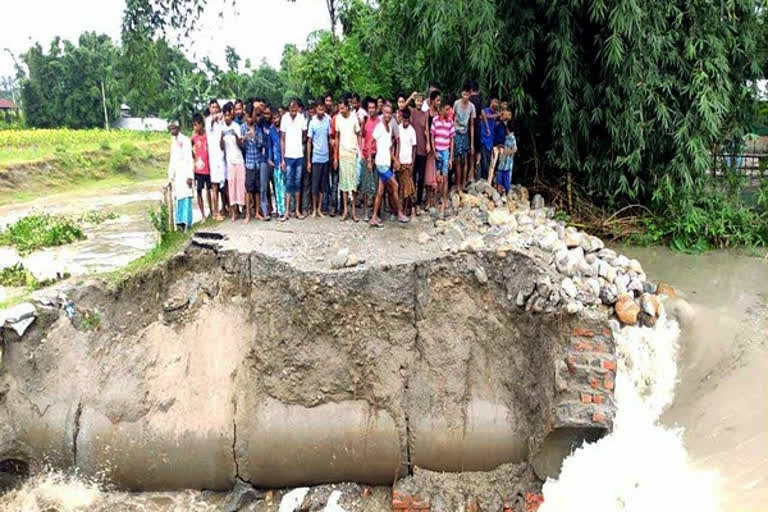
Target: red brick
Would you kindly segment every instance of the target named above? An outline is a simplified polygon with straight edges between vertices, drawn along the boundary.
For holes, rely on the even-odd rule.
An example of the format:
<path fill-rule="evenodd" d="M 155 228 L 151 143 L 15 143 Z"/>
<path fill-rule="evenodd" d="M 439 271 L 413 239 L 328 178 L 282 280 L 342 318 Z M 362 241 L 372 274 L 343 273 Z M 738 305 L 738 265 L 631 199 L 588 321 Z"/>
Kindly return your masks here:
<path fill-rule="evenodd" d="M 409 512 L 430 510 L 430 506 L 428 502 L 422 501 L 421 497 L 417 495 L 415 496 L 405 495 L 395 492 L 393 493 L 392 506 L 393 512 Z"/>
<path fill-rule="evenodd" d="M 588 393 L 581 393 L 581 395 L 580 399 L 582 403 L 592 403 L 592 395 L 591 395 Z"/>
<path fill-rule="evenodd" d="M 603 404 L 605 400 L 604 395 L 600 394 L 594 394 L 592 397 L 592 401 L 597 404 Z"/>
<path fill-rule="evenodd" d="M 600 423 L 607 424 L 608 420 L 606 416 L 601 413 L 595 412 L 592 416 L 592 421 L 596 423 Z"/>
<path fill-rule="evenodd" d="M 574 350 L 578 351 L 587 352 L 592 351 L 593 349 L 593 344 L 586 340 L 579 340 L 574 343 Z"/>
<path fill-rule="evenodd" d="M 602 363 L 602 367 L 607 370 L 616 372 L 616 364 L 614 361 L 608 360 L 603 360 Z"/>
<path fill-rule="evenodd" d="M 615 385 L 613 380 L 609 378 L 606 378 L 604 381 L 604 385 L 605 389 L 612 390 L 613 390 Z"/>
<path fill-rule="evenodd" d="M 595 336 L 595 332 L 592 330 L 577 327 L 573 329 L 573 335 L 576 336 L 588 337 L 590 338 Z"/>
<path fill-rule="evenodd" d="M 610 330 L 608 328 L 604 328 L 602 331 L 602 333 L 604 336 L 609 337 L 611 334 Z"/>
<path fill-rule="evenodd" d="M 593 377 L 590 377 L 589 382 L 590 386 L 594 389 L 599 389 L 600 387 L 600 382 L 597 378 Z"/>

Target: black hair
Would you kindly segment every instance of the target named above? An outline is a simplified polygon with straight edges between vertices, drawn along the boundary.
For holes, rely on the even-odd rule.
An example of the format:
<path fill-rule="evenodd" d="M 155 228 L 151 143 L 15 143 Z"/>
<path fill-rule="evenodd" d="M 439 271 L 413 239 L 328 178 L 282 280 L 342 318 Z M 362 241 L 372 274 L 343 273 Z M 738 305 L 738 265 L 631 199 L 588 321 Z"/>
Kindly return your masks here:
<path fill-rule="evenodd" d="M 376 100 L 370 96 L 366 96 L 364 100 L 363 101 L 363 107 L 366 111 L 368 108 L 369 104 L 374 103 L 374 105 L 376 104 Z"/>
<path fill-rule="evenodd" d="M 233 111 L 234 109 L 234 105 L 232 102 L 228 102 L 224 105 L 223 109 L 223 113 L 229 113 Z"/>
<path fill-rule="evenodd" d="M 499 95 L 497 94 L 492 92 L 491 94 L 490 92 L 489 102 L 494 100 L 499 100 Z"/>
<path fill-rule="evenodd" d="M 405 100 L 409 98 L 408 97 L 405 93 L 401 92 L 397 94 L 396 99 L 396 100 L 400 100 L 398 99 L 402 98 Z"/>
<path fill-rule="evenodd" d="M 401 111 L 401 115 L 403 119 L 410 119 L 411 115 L 410 116 L 410 111 L 409 109 L 405 109 Z"/>
<path fill-rule="evenodd" d="M 299 99 L 298 98 L 294 98 L 292 99 L 291 99 L 288 105 L 288 108 L 285 108 L 287 111 L 291 104 L 296 104 L 299 108 L 301 105 L 301 103 Z"/>
<path fill-rule="evenodd" d="M 315 108 L 319 107 L 323 107 L 321 108 L 325 109 L 325 105 L 324 101 L 319 101 L 315 104 Z"/>
<path fill-rule="evenodd" d="M 197 123 L 201 125 L 205 124 L 204 123 L 204 120 L 202 115 L 199 113 L 195 113 L 193 116 L 193 123 Z"/>
<path fill-rule="evenodd" d="M 301 99 L 297 99 L 295 100 L 298 107 L 302 109 L 304 108 L 304 104 Z"/>
<path fill-rule="evenodd" d="M 254 97 L 252 101 L 252 102 L 256 102 L 263 103 L 265 102 L 263 98 L 259 97 Z"/>
<path fill-rule="evenodd" d="M 376 99 L 377 104 L 381 99 L 382 103 L 385 102 L 385 98 L 383 96 L 379 95 Z"/>
<path fill-rule="evenodd" d="M 340 104 L 342 104 L 349 108 L 349 104 L 350 100 L 349 96 L 345 95 L 341 97 Z"/>
<path fill-rule="evenodd" d="M 206 118 L 207 117 L 210 115 L 210 109 L 206 107 L 203 112 L 203 114 Z"/>
<path fill-rule="evenodd" d="M 471 92 L 472 91 L 479 91 L 479 85 L 477 81 L 476 80 L 472 80 L 469 85 L 470 85 Z"/>
<path fill-rule="evenodd" d="M 461 92 L 467 91 L 465 92 L 471 92 L 471 87 L 469 82 L 465 82 L 462 87 Z"/>
<path fill-rule="evenodd" d="M 350 96 L 354 99 L 359 102 L 360 100 L 361 99 L 359 94 L 358 93 L 354 93 Z"/>
<path fill-rule="evenodd" d="M 234 105 L 237 105 L 239 102 L 239 104 L 244 105 L 244 103 L 242 99 L 238 98 L 236 100 L 235 98 Z"/>
<path fill-rule="evenodd" d="M 439 90 L 433 90 L 429 95 L 429 97 L 430 101 L 434 101 L 437 97 L 441 95 Z"/>
<path fill-rule="evenodd" d="M 507 121 L 506 126 L 507 130 L 511 131 L 509 132 L 514 132 L 515 130 L 516 124 L 514 119 L 511 119 Z"/>
<path fill-rule="evenodd" d="M 252 117 L 255 109 L 253 103 L 254 102 L 250 102 L 246 104 L 244 109 L 247 116 Z"/>
<path fill-rule="evenodd" d="M 216 98 L 212 98 L 214 99 L 209 100 L 208 106 L 215 104 L 219 106 L 221 106 Z"/>
<path fill-rule="evenodd" d="M 323 96 L 323 103 L 326 98 L 330 97 L 333 102 L 333 94 L 329 91 L 330 92 L 326 92 Z"/>
<path fill-rule="evenodd" d="M 429 83 L 429 87 L 439 90 L 440 89 L 440 85 L 438 81 L 432 81 L 430 82 Z"/>

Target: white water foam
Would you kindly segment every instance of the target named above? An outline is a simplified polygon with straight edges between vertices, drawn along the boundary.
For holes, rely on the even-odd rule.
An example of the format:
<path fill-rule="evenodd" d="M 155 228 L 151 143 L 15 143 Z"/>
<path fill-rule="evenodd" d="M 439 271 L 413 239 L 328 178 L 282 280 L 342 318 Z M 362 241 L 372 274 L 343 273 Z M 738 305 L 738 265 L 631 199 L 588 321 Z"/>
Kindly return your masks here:
<path fill-rule="evenodd" d="M 679 327 L 675 321 L 662 316 L 655 328 L 629 327 L 614 332 L 617 344 L 618 358 L 615 398 L 617 409 L 613 432 L 594 443 L 586 443 L 564 461 L 559 479 L 546 481 L 543 489 L 544 503 L 538 512 L 569 512 L 578 511 L 605 512 L 677 512 L 687 510 L 714 512 L 718 510 L 715 490 L 716 474 L 697 470 L 691 466 L 683 442 L 681 429 L 670 429 L 658 423 L 659 416 L 673 400 L 677 373 L 676 359 L 678 348 Z"/>

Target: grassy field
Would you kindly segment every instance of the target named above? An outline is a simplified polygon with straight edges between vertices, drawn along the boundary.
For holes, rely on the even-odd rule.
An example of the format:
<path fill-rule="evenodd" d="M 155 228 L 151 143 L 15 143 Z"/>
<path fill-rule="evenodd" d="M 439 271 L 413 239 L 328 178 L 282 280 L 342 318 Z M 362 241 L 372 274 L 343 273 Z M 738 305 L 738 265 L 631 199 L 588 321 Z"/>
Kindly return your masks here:
<path fill-rule="evenodd" d="M 169 143 L 169 137 L 166 133 L 124 131 L 51 129 L 47 130 L 0 130 L 0 205 L 29 200 L 56 192 L 94 187 L 123 185 L 140 181 L 164 179 L 166 174 Z"/>
<path fill-rule="evenodd" d="M 167 146 L 168 136 L 165 132 L 139 132 L 133 131 L 92 129 L 86 130 L 56 129 L 26 129 L 24 130 L 0 130 L 0 165 L 6 166 L 10 165 L 37 162 L 66 155 L 75 155 L 86 152 L 91 152 L 99 150 L 110 151 L 127 144 L 133 145 L 140 148 L 148 147 L 162 141 Z"/>

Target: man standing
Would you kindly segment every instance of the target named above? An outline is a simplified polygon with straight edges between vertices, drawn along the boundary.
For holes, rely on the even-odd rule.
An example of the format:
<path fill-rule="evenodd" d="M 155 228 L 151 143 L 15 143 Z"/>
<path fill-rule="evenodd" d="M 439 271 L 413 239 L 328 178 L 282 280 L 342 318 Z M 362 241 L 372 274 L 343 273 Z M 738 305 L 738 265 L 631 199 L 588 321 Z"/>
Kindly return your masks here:
<path fill-rule="evenodd" d="M 373 136 L 374 129 L 380 123 L 379 118 L 376 112 L 376 103 L 373 98 L 367 97 L 364 104 L 368 114 L 363 123 L 362 139 L 362 148 L 360 164 L 363 168 L 359 170 L 360 178 L 360 184 L 359 191 L 361 198 L 361 202 L 364 212 L 364 219 L 369 221 L 368 212 L 368 204 L 369 200 L 374 198 L 377 192 L 377 181 L 375 171 L 370 163 L 373 159 L 377 151 L 376 142 Z"/>
<path fill-rule="evenodd" d="M 228 210 L 227 180 L 226 167 L 224 153 L 219 144 L 223 123 L 223 116 L 221 112 L 220 105 L 216 99 L 212 99 L 209 103 L 209 116 L 205 119 L 206 130 L 209 152 L 210 176 L 213 192 L 213 208 L 215 220 L 223 220 L 223 212 Z M 221 195 L 221 208 L 219 208 L 219 195 Z"/>
<path fill-rule="evenodd" d="M 476 115 L 474 104 L 469 101 L 470 95 L 470 86 L 466 83 L 462 89 L 461 98 L 455 102 L 453 106 L 456 134 L 454 142 L 456 160 L 455 173 L 455 183 L 458 191 L 463 191 L 467 185 L 468 173 L 471 160 L 474 156 L 474 149 L 473 142 L 474 138 L 469 136 L 474 132 L 474 126 Z"/>
<path fill-rule="evenodd" d="M 194 174 L 197 192 L 197 200 L 202 219 L 206 219 L 203 197 L 203 189 L 205 189 L 207 197 L 209 212 L 208 218 L 212 217 L 214 213 L 212 201 L 208 144 L 205 129 L 205 123 L 201 114 L 197 113 L 193 117 L 193 135 L 191 139 L 193 148 L 194 164 Z"/>
<path fill-rule="evenodd" d="M 435 81 L 429 83 L 428 91 L 426 96 L 426 100 L 422 106 L 422 110 L 426 112 L 429 111 L 432 106 L 432 94 L 436 91 L 439 93 L 440 90 L 439 83 Z"/>
<path fill-rule="evenodd" d="M 413 167 L 413 177 L 416 188 L 415 208 L 415 212 L 417 216 L 421 213 L 420 208 L 423 203 L 424 184 L 427 156 L 430 150 L 429 135 L 428 111 L 423 111 L 424 97 L 419 93 L 414 96 L 415 100 L 415 108 L 411 108 L 411 122 L 416 134 L 416 154 Z"/>
<path fill-rule="evenodd" d="M 483 107 L 482 97 L 479 91 L 479 84 L 473 80 L 470 84 L 470 96 L 469 100 L 475 107 L 476 118 L 474 131 L 469 134 L 473 137 L 472 146 L 474 149 L 474 161 L 470 160 L 469 181 L 471 182 L 475 180 L 476 169 L 479 167 L 481 159 L 481 129 L 479 121 Z"/>
<path fill-rule="evenodd" d="M 391 129 L 392 109 L 390 105 L 383 105 L 383 119 L 376 126 L 373 132 L 373 137 L 376 143 L 375 167 L 379 182 L 374 203 L 373 212 L 369 224 L 373 227 L 382 227 L 382 223 L 378 216 L 384 192 L 388 187 L 396 209 L 398 221 L 405 223 L 409 222 L 409 218 L 404 215 L 398 196 L 398 184 L 392 173 L 391 167 L 395 145 L 393 144 L 394 134 Z M 373 167 L 374 160 L 369 157 L 368 163 L 369 169 Z"/>
<path fill-rule="evenodd" d="M 352 201 L 352 218 L 356 223 L 359 219 L 356 214 L 355 199 L 354 195 L 357 187 L 357 177 L 356 158 L 358 147 L 358 135 L 360 127 L 357 117 L 350 112 L 349 102 L 345 97 L 339 105 L 339 112 L 335 117 L 336 137 L 334 162 L 339 174 L 339 186 L 342 196 L 343 210 L 341 221 L 347 220 L 348 214 L 348 199 Z"/>
<path fill-rule="evenodd" d="M 271 110 L 268 109 L 265 115 L 265 120 L 272 123 L 268 128 L 269 132 L 269 141 L 268 164 L 272 170 L 274 182 L 275 200 L 275 207 L 277 215 L 282 218 L 288 210 L 286 208 L 285 172 L 281 167 L 282 160 L 280 123 L 281 119 L 279 115 L 272 116 Z"/>
<path fill-rule="evenodd" d="M 481 150 L 480 173 L 480 178 L 487 180 L 489 176 L 489 170 L 494 144 L 494 137 L 498 115 L 499 101 L 497 95 L 491 95 L 489 106 L 482 110 L 481 117 L 479 124 L 480 132 Z"/>
<path fill-rule="evenodd" d="M 281 142 L 281 168 L 285 173 L 286 183 L 285 214 L 280 220 L 287 221 L 289 217 L 291 195 L 295 200 L 295 216 L 299 219 L 305 218 L 300 210 L 301 181 L 304 156 L 302 141 L 305 137 L 306 129 L 305 118 L 299 114 L 299 107 L 298 100 L 293 99 L 290 103 L 288 113 L 284 114 L 280 122 Z"/>
<path fill-rule="evenodd" d="M 330 130 L 330 120 L 325 114 L 325 102 L 318 102 L 316 109 L 316 114 L 310 121 L 307 134 L 307 155 L 311 157 L 307 162 L 307 173 L 311 173 L 312 197 L 312 218 L 324 217 L 321 206 L 323 197 L 324 185 L 329 180 Z"/>
<path fill-rule="evenodd" d="M 331 158 L 329 165 L 329 179 L 325 181 L 323 190 L 324 196 L 322 207 L 322 211 L 329 211 L 331 217 L 335 217 L 338 207 L 338 194 L 339 178 L 338 167 Z M 331 145 L 330 152 L 332 156 L 335 154 L 336 134 L 335 120 L 336 116 L 332 94 L 328 93 L 324 96 L 325 114 L 328 118 L 330 122 L 330 139 Z"/>
<path fill-rule="evenodd" d="M 172 121 L 169 126 L 169 130 L 172 136 L 170 147 L 170 155 L 168 171 L 168 182 L 175 198 L 175 224 L 184 232 L 191 227 L 193 222 L 192 205 L 194 166 L 192 156 L 192 147 L 189 138 L 180 132 L 178 122 Z"/>

